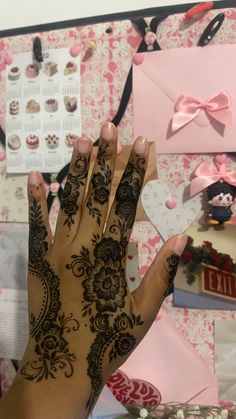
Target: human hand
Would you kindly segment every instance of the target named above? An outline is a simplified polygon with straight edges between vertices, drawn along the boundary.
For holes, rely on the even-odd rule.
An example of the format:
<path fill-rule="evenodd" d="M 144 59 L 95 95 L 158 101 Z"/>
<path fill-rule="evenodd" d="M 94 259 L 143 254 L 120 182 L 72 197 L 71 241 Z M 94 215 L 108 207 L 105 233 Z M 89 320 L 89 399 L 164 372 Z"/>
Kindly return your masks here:
<path fill-rule="evenodd" d="M 117 129 L 110 122 L 102 127 L 97 158 L 89 185 L 88 192 L 85 196 L 92 142 L 86 137 L 81 138 L 74 150 L 61 204 L 54 240 L 49 225 L 43 179 L 40 173 L 32 172 L 29 177 L 28 189 L 29 203 L 29 304 L 30 336 L 18 376 L 19 380 L 34 383 L 34 388 L 47 392 L 51 399 L 49 404 L 55 410 L 54 398 L 56 389 L 57 403 L 61 397 L 73 407 L 68 410 L 66 418 L 75 417 L 84 418 L 91 410 L 109 376 L 125 361 L 147 332 L 155 318 L 165 295 L 172 283 L 177 269 L 179 258 L 187 242 L 187 236 L 183 235 L 172 237 L 161 250 L 146 275 L 139 288 L 130 293 L 127 286 L 125 272 L 128 244 L 134 223 L 136 210 L 148 160 L 148 143 L 143 137 L 139 137 L 134 144 L 129 161 L 117 190 L 111 210 L 108 215 L 109 194 L 114 171 L 117 146 Z M 69 388 L 69 396 L 65 398 L 64 389 Z"/>

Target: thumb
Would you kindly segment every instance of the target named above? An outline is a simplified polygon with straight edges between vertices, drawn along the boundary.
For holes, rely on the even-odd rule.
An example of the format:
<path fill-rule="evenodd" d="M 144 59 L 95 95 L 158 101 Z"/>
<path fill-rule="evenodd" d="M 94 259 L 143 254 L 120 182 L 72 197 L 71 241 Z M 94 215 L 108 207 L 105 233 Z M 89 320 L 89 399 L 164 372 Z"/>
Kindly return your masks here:
<path fill-rule="evenodd" d="M 153 321 L 157 314 L 165 297 L 170 293 L 173 286 L 173 282 L 177 271 L 180 258 L 187 244 L 189 237 L 184 234 L 176 235 L 167 240 L 156 256 L 152 264 L 146 273 L 140 285 L 132 294 L 134 300 L 140 311 L 147 320 Z"/>

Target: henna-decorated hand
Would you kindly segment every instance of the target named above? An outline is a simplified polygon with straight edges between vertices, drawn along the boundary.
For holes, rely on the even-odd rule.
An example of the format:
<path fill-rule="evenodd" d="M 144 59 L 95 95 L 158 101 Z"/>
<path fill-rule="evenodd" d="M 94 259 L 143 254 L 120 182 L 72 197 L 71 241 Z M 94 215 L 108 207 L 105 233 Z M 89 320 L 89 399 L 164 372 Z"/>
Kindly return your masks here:
<path fill-rule="evenodd" d="M 47 392 L 49 416 L 45 416 L 45 408 L 35 407 L 35 402 L 30 403 L 34 406 L 35 415 L 29 415 L 30 419 L 40 418 L 85 418 L 91 410 L 107 379 L 127 358 L 147 332 L 156 316 L 166 293 L 171 286 L 178 266 L 178 260 L 186 244 L 187 236 L 176 236 L 171 238 L 162 249 L 147 273 L 140 287 L 132 293 L 128 291 L 125 272 L 128 243 L 134 222 L 136 210 L 148 160 L 148 143 L 142 136 L 136 140 L 109 214 L 108 207 L 111 184 L 114 171 L 117 142 L 117 129 L 109 123 L 102 127 L 97 157 L 86 197 L 85 195 L 92 141 L 85 137 L 81 138 L 74 149 L 60 209 L 55 235 L 53 241 L 49 225 L 45 195 L 42 176 L 37 172 L 32 172 L 29 177 L 28 189 L 29 203 L 29 303 L 30 337 L 16 382 L 24 382 L 27 389 L 33 396 Z"/>

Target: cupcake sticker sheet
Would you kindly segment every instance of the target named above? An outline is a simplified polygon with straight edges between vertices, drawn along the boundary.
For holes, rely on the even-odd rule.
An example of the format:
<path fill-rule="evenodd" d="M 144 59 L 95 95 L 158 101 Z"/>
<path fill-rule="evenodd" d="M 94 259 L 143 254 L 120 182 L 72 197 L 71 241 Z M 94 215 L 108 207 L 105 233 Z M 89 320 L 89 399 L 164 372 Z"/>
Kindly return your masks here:
<path fill-rule="evenodd" d="M 70 160 L 74 142 L 81 133 L 80 92 L 80 57 L 71 57 L 67 48 L 44 52 L 44 58 L 43 63 L 37 63 L 32 58 L 32 53 L 22 53 L 15 55 L 12 65 L 8 68 L 7 75 L 6 108 L 6 129 L 7 173 L 27 173 L 32 170 L 39 170 L 43 172 L 57 172 Z"/>

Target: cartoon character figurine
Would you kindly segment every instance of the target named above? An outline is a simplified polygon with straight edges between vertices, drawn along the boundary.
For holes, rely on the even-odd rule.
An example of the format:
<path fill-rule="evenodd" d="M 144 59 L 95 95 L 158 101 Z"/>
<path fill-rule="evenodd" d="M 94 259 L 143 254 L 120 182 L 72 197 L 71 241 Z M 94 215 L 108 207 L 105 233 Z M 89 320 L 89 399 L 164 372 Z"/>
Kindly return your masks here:
<path fill-rule="evenodd" d="M 190 189 L 190 195 L 191 197 L 205 190 L 209 206 L 208 220 L 209 224 L 218 224 L 222 225 L 225 223 L 231 223 L 231 218 L 233 214 L 231 207 L 233 204 L 236 197 L 236 170 L 228 170 L 226 166 L 227 161 L 226 154 L 216 155 L 214 159 L 215 167 L 207 162 L 201 162 L 194 172 L 194 177 L 191 182 Z"/>
<path fill-rule="evenodd" d="M 221 225 L 225 223 L 231 223 L 230 219 L 233 213 L 231 207 L 236 197 L 236 188 L 228 183 L 219 181 L 214 183 L 207 188 L 207 192 L 208 202 L 210 206 L 208 215 L 210 219 L 209 220 L 209 224 L 219 224 Z"/>

